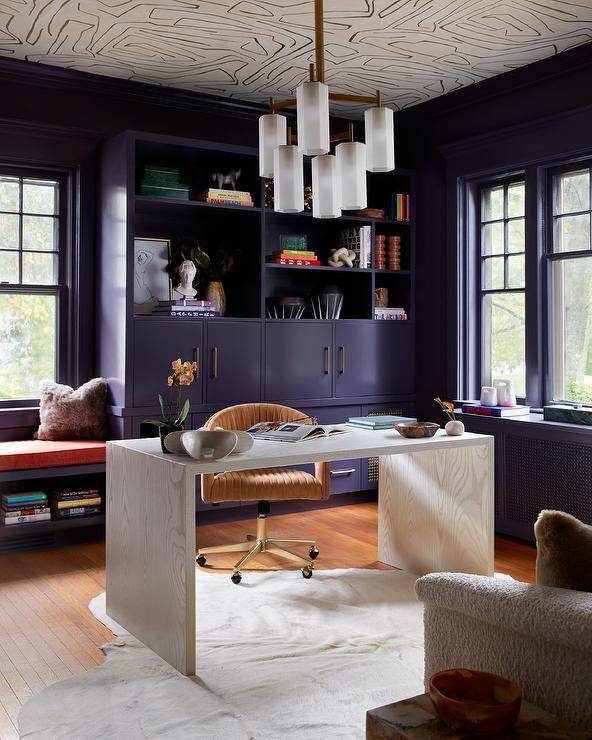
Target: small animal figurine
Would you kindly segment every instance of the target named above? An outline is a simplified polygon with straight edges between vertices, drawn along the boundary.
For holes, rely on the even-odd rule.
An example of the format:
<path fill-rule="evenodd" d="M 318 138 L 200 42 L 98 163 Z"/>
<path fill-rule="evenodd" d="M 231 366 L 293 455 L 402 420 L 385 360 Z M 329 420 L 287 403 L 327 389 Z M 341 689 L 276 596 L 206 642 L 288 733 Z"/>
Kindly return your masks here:
<path fill-rule="evenodd" d="M 241 175 L 242 169 L 232 169 L 227 174 L 219 173 L 212 173 L 212 180 L 216 182 L 218 189 L 224 189 L 226 185 L 231 190 L 235 190 L 237 189 L 236 185 Z"/>
<path fill-rule="evenodd" d="M 339 267 L 346 266 L 351 268 L 353 267 L 356 256 L 355 252 L 344 247 L 337 249 L 332 249 L 328 261 L 328 265 L 335 267 Z"/>

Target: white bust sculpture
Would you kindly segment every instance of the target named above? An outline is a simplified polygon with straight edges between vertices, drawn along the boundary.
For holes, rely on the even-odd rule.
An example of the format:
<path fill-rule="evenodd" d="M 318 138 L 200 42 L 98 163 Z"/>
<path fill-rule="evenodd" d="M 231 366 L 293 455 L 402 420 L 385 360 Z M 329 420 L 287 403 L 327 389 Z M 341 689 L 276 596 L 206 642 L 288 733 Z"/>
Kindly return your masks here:
<path fill-rule="evenodd" d="M 180 279 L 180 283 L 175 289 L 182 297 L 191 299 L 194 298 L 197 292 L 193 287 L 193 283 L 197 270 L 195 264 L 190 260 L 185 260 L 176 268 Z"/>

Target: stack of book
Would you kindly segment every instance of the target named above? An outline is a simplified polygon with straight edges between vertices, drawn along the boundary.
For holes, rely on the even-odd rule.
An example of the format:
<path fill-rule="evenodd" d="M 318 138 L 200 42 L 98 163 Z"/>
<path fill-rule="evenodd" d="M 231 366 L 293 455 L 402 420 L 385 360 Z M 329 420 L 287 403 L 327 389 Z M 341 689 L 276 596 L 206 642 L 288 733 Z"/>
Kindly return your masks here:
<path fill-rule="evenodd" d="M 389 429 L 394 428 L 396 424 L 415 422 L 416 418 L 391 415 L 375 415 L 377 416 L 354 417 L 349 417 L 347 424 L 349 426 L 371 430 Z"/>
<path fill-rule="evenodd" d="M 51 505 L 52 515 L 54 519 L 62 519 L 87 516 L 99 514 L 101 510 L 102 498 L 98 490 L 94 488 L 60 488 L 53 491 L 51 498 Z"/>
<path fill-rule="evenodd" d="M 363 226 L 342 230 L 339 235 L 339 240 L 338 244 L 339 248 L 344 248 L 354 251 L 356 256 L 353 266 L 366 269 L 370 267 L 371 253 L 371 225 Z"/>
<path fill-rule="evenodd" d="M 253 207 L 254 205 L 251 194 L 246 191 L 227 190 L 223 189 L 209 188 L 201 192 L 196 196 L 195 200 L 211 204 Z"/>
<path fill-rule="evenodd" d="M 180 299 L 167 301 L 161 299 L 153 310 L 153 315 L 200 318 L 207 317 L 216 317 L 221 315 L 220 312 L 213 309 L 211 301 L 192 299 Z"/>
<path fill-rule="evenodd" d="M 284 249 L 276 251 L 267 257 L 267 262 L 274 264 L 307 266 L 317 266 L 321 264 L 316 253 L 310 250 L 294 249 Z"/>
<path fill-rule="evenodd" d="M 51 516 L 46 493 L 39 491 L 33 491 L 11 494 L 3 494 L 1 497 L 1 520 L 4 525 L 10 525 L 49 520 Z"/>
<path fill-rule="evenodd" d="M 392 193 L 390 197 L 390 213 L 393 220 L 406 222 L 410 222 L 411 207 L 410 198 L 410 194 L 400 193 Z"/>
<path fill-rule="evenodd" d="M 374 312 L 374 319 L 377 320 L 399 320 L 397 321 L 407 320 L 407 315 L 404 308 L 400 307 L 375 307 Z"/>
<path fill-rule="evenodd" d="M 462 405 L 462 413 L 473 414 L 495 417 L 502 418 L 528 415 L 530 412 L 530 406 L 518 405 L 509 407 L 501 406 L 489 406 L 483 405 L 478 401 L 473 402 L 464 402 Z"/>
<path fill-rule="evenodd" d="M 181 176 L 181 169 L 156 166 L 144 166 L 143 177 L 140 183 L 140 194 L 149 196 L 175 198 L 189 200 L 189 186 L 180 182 Z"/>

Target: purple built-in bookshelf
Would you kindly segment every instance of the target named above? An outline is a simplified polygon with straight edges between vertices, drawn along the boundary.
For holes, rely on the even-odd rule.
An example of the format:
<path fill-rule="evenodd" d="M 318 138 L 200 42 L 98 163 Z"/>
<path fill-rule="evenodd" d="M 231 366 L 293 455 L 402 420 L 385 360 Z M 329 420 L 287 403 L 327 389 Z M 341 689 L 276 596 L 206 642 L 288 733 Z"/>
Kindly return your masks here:
<path fill-rule="evenodd" d="M 109 409 L 113 434 L 122 438 L 142 435 L 142 420 L 157 413 L 156 394 L 162 389 L 172 357 L 199 358 L 201 368 L 200 379 L 191 386 L 192 426 L 200 426 L 214 411 L 231 404 L 264 400 L 295 406 L 313 414 L 326 423 L 341 421 L 352 415 L 389 411 L 411 414 L 414 410 L 415 224 L 415 173 L 409 170 L 368 175 L 369 206 L 385 207 L 389 192 L 411 192 L 412 211 L 410 223 L 348 216 L 333 220 L 316 220 L 309 214 L 279 214 L 265 207 L 263 182 L 258 176 L 257 152 L 254 148 L 127 131 L 104 144 L 101 163 L 97 327 L 98 372 L 109 379 L 111 395 Z M 226 317 L 203 319 L 133 316 L 133 241 L 135 236 L 159 238 L 196 237 L 208 252 L 220 240 L 244 251 L 240 263 L 223 279 L 227 297 Z M 372 237 L 379 233 L 402 236 L 402 262 L 400 271 L 279 266 L 266 263 L 266 256 L 279 247 L 279 234 L 304 234 L 324 263 L 342 228 L 370 224 Z M 136 195 L 138 173 L 145 164 L 166 164 L 181 168 L 197 190 L 210 186 L 210 173 L 241 167 L 240 188 L 252 192 L 256 207 L 208 205 L 199 202 Z M 315 287 L 337 284 L 344 294 L 344 306 L 340 320 L 279 320 L 265 318 L 266 299 L 281 296 L 307 296 Z M 335 475 L 335 492 L 370 489 L 375 485 L 365 460 L 336 464 L 337 472 L 354 469 L 349 475 Z M 410 319 L 405 322 L 373 321 L 375 287 L 388 287 L 392 305 L 404 306 Z M 217 373 L 212 373 L 213 352 L 217 354 Z"/>

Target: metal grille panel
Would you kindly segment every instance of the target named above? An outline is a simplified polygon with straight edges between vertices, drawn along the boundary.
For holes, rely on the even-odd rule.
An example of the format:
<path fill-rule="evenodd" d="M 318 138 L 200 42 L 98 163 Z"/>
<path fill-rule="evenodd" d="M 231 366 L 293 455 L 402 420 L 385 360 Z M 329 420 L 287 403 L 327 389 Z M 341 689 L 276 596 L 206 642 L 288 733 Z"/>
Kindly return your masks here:
<path fill-rule="evenodd" d="M 368 458 L 367 468 L 368 474 L 368 482 L 378 482 L 379 458 L 377 457 L 372 458 Z M 396 416 L 405 416 L 403 408 L 393 408 L 395 409 L 382 410 L 368 413 L 367 416 L 391 415 Z"/>
<path fill-rule="evenodd" d="M 592 525 L 592 446 L 513 436 L 507 436 L 504 443 L 505 485 L 505 518 L 533 526 L 540 511 L 544 509 L 557 509 L 571 514 Z"/>

